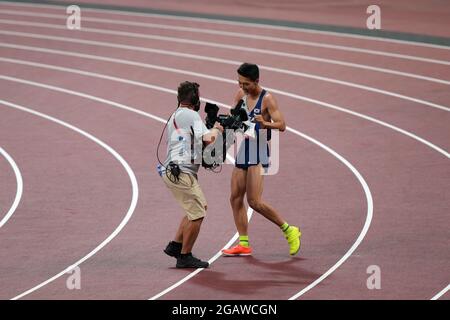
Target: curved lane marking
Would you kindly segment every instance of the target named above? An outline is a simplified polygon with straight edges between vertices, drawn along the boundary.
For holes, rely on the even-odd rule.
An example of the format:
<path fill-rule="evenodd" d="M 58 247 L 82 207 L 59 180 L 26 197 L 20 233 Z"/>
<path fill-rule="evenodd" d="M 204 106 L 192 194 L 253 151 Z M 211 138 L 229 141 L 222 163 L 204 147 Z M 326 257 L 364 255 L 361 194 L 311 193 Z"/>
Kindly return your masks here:
<path fill-rule="evenodd" d="M 373 71 L 411 78 L 448 85 L 450 85 L 450 81 L 440 79 L 396 70 L 371 66 L 363 64 L 353 63 L 339 60 L 320 58 L 313 56 L 303 55 L 272 50 L 245 47 L 241 46 L 224 44 L 208 41 L 191 40 L 182 38 L 154 35 L 135 33 L 120 31 L 114 31 L 102 29 L 84 27 L 79 30 L 80 32 L 104 34 L 117 36 L 121 36 L 145 39 L 157 40 L 169 42 L 182 43 L 186 44 L 203 46 L 226 49 L 244 52 L 258 53 L 272 56 L 276 56 L 317 62 Z M 28 22 L 23 21 L 19 22 L 21 26 L 28 26 L 54 29 L 67 31 L 66 27 L 52 24 Z M 0 19 L 0 24 L 16 25 L 19 23 L 14 20 Z M 17 32 L 2 31 L 1 34 L 21 35 L 25 33 Z"/>
<path fill-rule="evenodd" d="M 306 97 L 275 89 L 267 87 L 264 87 L 269 91 L 296 99 L 305 101 L 328 108 L 340 111 L 378 124 L 391 129 L 409 137 L 422 143 L 442 154 L 446 157 L 450 159 L 450 154 L 444 150 L 432 143 L 412 133 L 385 122 L 369 116 L 359 113 L 328 103 Z M 125 64 L 138 65 L 143 67 L 156 69 L 171 72 L 190 75 L 228 83 L 235 84 L 235 81 L 228 79 L 189 71 L 152 65 L 121 60 Z M 59 67 L 53 67 L 46 64 L 46 68 L 92 76 L 122 82 L 128 82 L 129 80 L 97 74 L 90 72 L 67 68 Z M 27 63 L 30 65 L 32 64 L 39 67 L 43 67 L 45 65 L 34 63 Z M 13 59 L 8 59 L 0 58 L 0 62 L 9 60 L 11 63 Z M 108 59 L 106 60 L 115 62 L 116 59 Z M 1 76 L 0 78 L 8 78 L 10 77 Z M 134 83 L 142 84 L 140 82 L 134 81 Z M 149 87 L 155 87 L 157 86 L 149 85 Z M 223 104 L 218 103 L 218 105 L 223 106 Z M 164 91 L 169 89 L 163 88 Z M 210 100 L 210 102 L 215 103 L 214 101 Z"/>
<path fill-rule="evenodd" d="M 10 208 L 6 214 L 0 222 L 0 228 L 2 228 L 11 217 L 13 215 L 19 204 L 23 193 L 23 181 L 21 173 L 19 168 L 12 157 L 2 148 L 0 146 L 0 154 L 2 154 L 9 163 L 13 170 L 16 178 L 16 183 L 17 185 L 15 198 Z"/>
<path fill-rule="evenodd" d="M 132 197 L 130 206 L 124 218 L 115 230 L 101 243 L 93 250 L 85 256 L 64 270 L 47 280 L 24 292 L 11 299 L 13 300 L 17 300 L 41 288 L 51 282 L 57 279 L 87 260 L 94 255 L 115 238 L 118 234 L 125 226 L 131 218 L 137 205 L 139 189 L 138 188 L 138 184 L 135 176 L 131 168 L 128 164 L 115 150 L 105 143 L 92 135 L 70 124 L 40 112 L 0 99 L 0 104 L 8 107 L 32 114 L 58 124 L 76 132 L 93 141 L 105 149 L 117 159 L 125 169 L 130 179 L 132 187 Z M 4 80 L 9 80 L 1 77 L 0 78 Z"/>
<path fill-rule="evenodd" d="M 331 83 L 355 88 L 394 97 L 446 111 L 450 111 L 448 107 L 420 99 L 377 88 L 331 78 L 324 77 L 312 74 L 305 73 L 276 68 L 263 65 L 259 65 L 259 69 L 271 71 L 277 73 L 286 74 L 298 77 L 302 77 Z M 69 39 L 61 37 L 47 37 L 52 40 L 101 46 L 118 48 L 123 49 L 154 53 L 165 55 L 197 60 L 221 63 L 235 66 L 239 66 L 241 62 L 232 60 L 222 59 L 171 51 L 140 47 L 115 44 L 111 44 L 103 42 L 85 40 Z M 39 47 L 28 46 L 5 43 L 0 43 L 0 47 L 39 52 L 51 53 L 56 54 L 77 57 L 83 57 L 95 59 L 100 56 L 94 56 L 87 54 L 50 49 Z"/>
<path fill-rule="evenodd" d="M 448 285 L 446 286 L 448 287 L 446 287 L 441 291 L 433 297 L 432 296 L 431 300 L 437 300 L 447 292 L 450 290 L 450 284 Z"/>
<path fill-rule="evenodd" d="M 365 49 L 351 46 L 335 45 L 325 43 L 284 38 L 235 32 L 198 28 L 182 26 L 177 26 L 164 24 L 128 21 L 88 17 L 84 15 L 82 19 L 90 22 L 130 26 L 144 27 L 149 28 L 206 34 L 231 37 L 254 40 L 258 40 L 281 43 L 322 48 L 367 54 L 414 61 L 444 65 L 450 66 L 450 61 L 428 58 L 417 56 L 401 54 L 393 52 Z M 48 18 L 66 20 L 68 16 L 59 14 L 49 14 L 33 12 L 29 12 L 10 10 L 2 10 L 0 13 L 5 14 L 25 17 L 29 16 L 34 17 Z"/>
<path fill-rule="evenodd" d="M 120 15 L 132 17 L 143 17 L 147 18 L 152 17 L 170 20 L 204 22 L 219 25 L 227 25 L 249 27 L 247 26 L 263 29 L 267 29 L 289 31 L 300 33 L 306 33 L 330 36 L 359 39 L 373 41 L 384 42 L 388 42 L 405 45 L 414 46 L 418 46 L 446 50 L 450 50 L 449 46 L 433 44 L 423 42 L 393 39 L 373 36 L 368 36 L 348 33 L 329 31 L 317 30 L 298 27 L 281 26 L 250 22 L 230 21 L 212 17 L 208 18 L 200 18 L 184 16 L 178 16 L 167 14 L 143 13 L 123 11 L 103 9 L 87 8 L 83 8 L 83 11 L 104 14 L 106 13 L 116 15 Z M 19 6 L 25 7 L 44 8 L 61 9 L 61 6 L 44 4 L 19 3 L 15 2 L 1 1 L 0 5 Z"/>
<path fill-rule="evenodd" d="M 344 158 L 327 146 L 312 138 L 292 128 L 288 127 L 287 130 L 306 139 L 322 148 L 336 157 L 349 168 L 356 177 L 363 187 L 367 201 L 367 211 L 365 224 L 361 233 L 354 244 L 351 248 L 352 252 L 357 248 L 362 241 L 370 225 L 373 214 L 373 199 L 368 186 L 361 174 Z M 26 80 L 10 77 L 0 76 L 0 79 L 27 84 L 35 86 L 84 97 L 111 105 L 115 107 L 131 111 L 155 119 L 160 119 L 163 123 L 167 122 L 164 119 L 157 117 L 136 109 L 107 100 L 78 92 L 53 86 L 43 84 Z M 179 281 L 175 284 L 159 293 L 151 298 L 149 299 L 156 299 L 169 292 L 202 271 L 204 269 L 199 269 L 190 274 Z M 347 258 L 338 261 L 339 266 L 334 265 L 331 269 L 335 270 L 351 255 L 347 253 L 343 256 Z M 220 251 L 209 260 L 213 262 L 220 257 Z M 226 247 L 237 239 L 237 233 L 233 237 L 224 247 Z M 170 92 L 176 95 L 176 91 L 164 88 L 163 92 Z M 314 282 L 314 286 L 324 279 L 324 278 Z M 247 213 L 250 220 L 251 215 L 251 210 Z M 153 90 L 157 88 L 156 86 L 152 86 Z M 332 272 L 328 272 L 327 276 Z M 230 109 L 230 106 L 225 106 Z M 312 288 L 311 286 L 308 290 Z"/>

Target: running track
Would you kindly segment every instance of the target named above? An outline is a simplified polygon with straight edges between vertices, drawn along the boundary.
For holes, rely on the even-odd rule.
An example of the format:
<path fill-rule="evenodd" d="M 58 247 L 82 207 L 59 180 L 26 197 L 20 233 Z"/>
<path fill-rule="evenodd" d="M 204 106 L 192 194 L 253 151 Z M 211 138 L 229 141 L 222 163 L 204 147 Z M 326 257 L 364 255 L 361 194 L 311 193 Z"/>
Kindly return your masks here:
<path fill-rule="evenodd" d="M 314 33 L 170 16 L 82 9 L 82 30 L 72 31 L 65 29 L 65 7 L 0 3 L 0 115 L 0 178 L 3 182 L 0 191 L 0 299 L 416 299 L 450 299 L 449 209 L 450 47 L 340 36 L 332 33 Z M 289 258 L 285 241 L 279 231 L 257 214 L 251 216 L 250 238 L 255 250 L 254 256 L 242 259 L 217 257 L 217 252 L 236 238 L 228 201 L 231 167 L 225 165 L 220 176 L 202 171 L 199 177 L 208 199 L 209 211 L 193 253 L 213 262 L 210 269 L 194 272 L 174 269 L 174 261 L 161 252 L 175 232 L 181 212 L 157 176 L 155 153 L 163 123 L 174 109 L 176 84 L 187 79 L 200 82 L 202 97 L 219 103 L 226 110 L 237 88 L 235 70 L 243 60 L 260 64 L 262 85 L 275 93 L 290 129 L 281 136 L 280 173 L 266 179 L 265 198 L 279 209 L 289 222 L 300 226 L 304 234 L 300 256 Z M 367 290 L 367 266 L 378 265 L 381 270 L 381 290 Z M 67 269 L 76 264 L 81 268 L 81 290 L 66 289 Z M 416 32 L 442 36 L 438 18 Z M 396 31 L 405 31 L 400 19 L 387 20 Z M 228 7 L 224 14 L 232 15 L 243 8 Z M 161 9 L 174 9 L 168 1 Z M 144 5 L 136 0 L 126 4 Z M 207 12 L 195 6 L 190 9 Z M 348 23 L 358 27 L 357 20 Z"/>

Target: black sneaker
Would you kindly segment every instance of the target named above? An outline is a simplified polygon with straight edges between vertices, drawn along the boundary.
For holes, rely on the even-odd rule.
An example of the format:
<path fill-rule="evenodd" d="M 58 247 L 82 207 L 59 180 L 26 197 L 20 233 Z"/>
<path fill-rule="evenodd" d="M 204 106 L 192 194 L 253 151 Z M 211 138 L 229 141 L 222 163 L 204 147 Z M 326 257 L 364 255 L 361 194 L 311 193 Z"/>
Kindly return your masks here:
<path fill-rule="evenodd" d="M 170 241 L 166 248 L 163 251 L 169 256 L 177 258 L 181 253 L 182 247 L 182 243 L 179 243 L 174 241 Z"/>
<path fill-rule="evenodd" d="M 208 268 L 209 264 L 208 262 L 202 261 L 199 259 L 195 257 L 190 253 L 185 255 L 180 255 L 177 259 L 176 267 L 179 268 Z"/>

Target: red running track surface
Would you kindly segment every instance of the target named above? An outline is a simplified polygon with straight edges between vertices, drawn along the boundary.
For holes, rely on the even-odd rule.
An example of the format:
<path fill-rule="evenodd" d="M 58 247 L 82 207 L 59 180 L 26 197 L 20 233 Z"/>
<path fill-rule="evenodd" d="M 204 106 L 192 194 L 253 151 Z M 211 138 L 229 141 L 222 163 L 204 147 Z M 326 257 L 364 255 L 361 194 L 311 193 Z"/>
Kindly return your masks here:
<path fill-rule="evenodd" d="M 261 84 L 274 92 L 290 129 L 281 135 L 279 174 L 265 178 L 264 198 L 276 207 L 290 223 L 299 225 L 304 235 L 299 256 L 290 258 L 285 240 L 278 229 L 255 212 L 250 223 L 250 240 L 255 252 L 251 258 L 218 258 L 211 266 L 159 298 L 164 299 L 289 299 L 309 286 L 333 267 L 331 274 L 302 295 L 299 299 L 431 299 L 448 286 L 449 278 L 449 150 L 450 53 L 448 49 L 283 30 L 264 29 L 230 24 L 85 10 L 81 31 L 65 30 L 65 8 L 0 4 L 0 64 L 1 100 L 32 109 L 75 126 L 106 143 L 125 159 L 139 181 L 138 204 L 123 229 L 95 254 L 80 265 L 82 290 L 67 290 L 67 273 L 20 298 L 29 299 L 148 299 L 162 292 L 193 271 L 175 269 L 175 260 L 164 255 L 162 249 L 173 236 L 182 213 L 156 174 L 156 147 L 164 124 L 148 116 L 153 115 L 165 120 L 175 108 L 175 91 L 178 83 L 187 79 L 201 83 L 202 96 L 229 105 L 237 88 L 235 70 L 239 62 L 252 61 L 260 65 L 363 85 L 370 90 L 262 68 Z M 0 103 L 0 146 L 13 156 L 24 176 L 24 195 L 14 215 L 0 230 L 0 299 L 12 299 L 58 274 L 99 246 L 119 226 L 130 206 L 133 190 L 125 168 L 105 149 L 76 132 L 51 121 Z M 208 200 L 208 212 L 193 253 L 204 259 L 210 259 L 236 234 L 228 201 L 231 166 L 227 164 L 219 175 L 202 171 L 199 179 Z M 96 18 L 226 31 L 367 49 L 436 60 L 438 63 L 271 41 L 92 21 Z M 406 11 L 392 10 L 383 15 L 390 30 L 448 37 L 440 17 L 449 7 L 428 7 L 428 14 L 419 19 L 416 4 Z M 328 23 L 327 14 L 338 17 L 332 24 L 363 27 L 353 8 L 302 5 L 301 22 Z M 167 1 L 154 3 L 157 9 L 213 13 L 220 8 L 222 14 L 272 18 L 265 6 L 251 11 L 236 4 L 223 8 L 218 2 L 208 7 L 200 1 L 188 8 Z M 11 167 L 0 157 L 1 178 L 0 219 L 14 198 L 16 184 Z M 185 39 L 290 53 L 335 61 L 330 63 L 182 42 Z M 367 289 L 368 267 L 374 265 L 381 267 L 381 290 Z M 336 64 L 336 60 L 437 79 L 443 82 Z M 276 9 L 278 19 L 294 20 L 287 1 Z M 357 170 L 369 188 L 365 191 L 357 175 L 325 147 L 331 148 Z M 219 58 L 222 62 L 193 59 L 167 52 Z M 118 44 L 167 51 L 158 53 L 117 47 Z M 113 103 L 140 110 L 142 114 L 116 107 Z M 144 1 L 127 1 L 128 6 L 144 6 Z M 414 31 L 405 22 L 417 18 Z M 158 40 L 130 34 L 167 37 Z M 93 29 L 109 29 L 109 33 L 87 32 Z M 42 27 L 32 23 L 48 24 L 63 28 Z M 323 144 L 312 143 L 303 134 Z M 87 45 L 76 40 L 96 41 Z M 449 299 L 449 292 L 439 298 Z"/>

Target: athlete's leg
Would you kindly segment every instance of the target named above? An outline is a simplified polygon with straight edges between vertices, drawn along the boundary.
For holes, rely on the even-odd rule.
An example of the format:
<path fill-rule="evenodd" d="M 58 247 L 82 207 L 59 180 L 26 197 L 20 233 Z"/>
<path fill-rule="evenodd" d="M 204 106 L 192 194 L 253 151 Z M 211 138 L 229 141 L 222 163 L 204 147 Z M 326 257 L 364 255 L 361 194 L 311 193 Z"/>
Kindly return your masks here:
<path fill-rule="evenodd" d="M 257 165 L 248 167 L 247 176 L 247 201 L 250 207 L 280 227 L 285 223 L 285 222 L 277 211 L 271 206 L 267 203 L 262 200 L 263 186 L 263 181 L 264 177 L 262 174 L 262 165 L 261 164 Z"/>
<path fill-rule="evenodd" d="M 234 221 L 239 234 L 239 244 L 231 248 L 222 250 L 223 254 L 227 256 L 247 256 L 252 254 L 252 250 L 249 245 L 248 230 L 248 220 L 244 203 L 244 198 L 246 190 L 246 178 L 247 174 L 246 170 L 238 168 L 234 168 L 231 181 L 231 192 L 230 201 L 233 212 Z"/>
<path fill-rule="evenodd" d="M 239 235 L 248 235 L 248 222 L 245 205 L 244 204 L 244 198 L 246 190 L 247 171 L 239 168 L 234 168 L 232 173 L 231 184 L 231 190 L 230 201 L 233 213 L 235 224 Z"/>
<path fill-rule="evenodd" d="M 278 225 L 283 232 L 289 244 L 289 251 L 291 255 L 296 255 L 300 248 L 300 241 L 301 233 L 297 226 L 290 226 L 273 207 L 266 203 L 262 200 L 263 184 L 262 165 L 256 165 L 258 166 L 253 166 L 248 169 L 247 178 L 247 200 L 250 206 L 269 220 Z"/>

